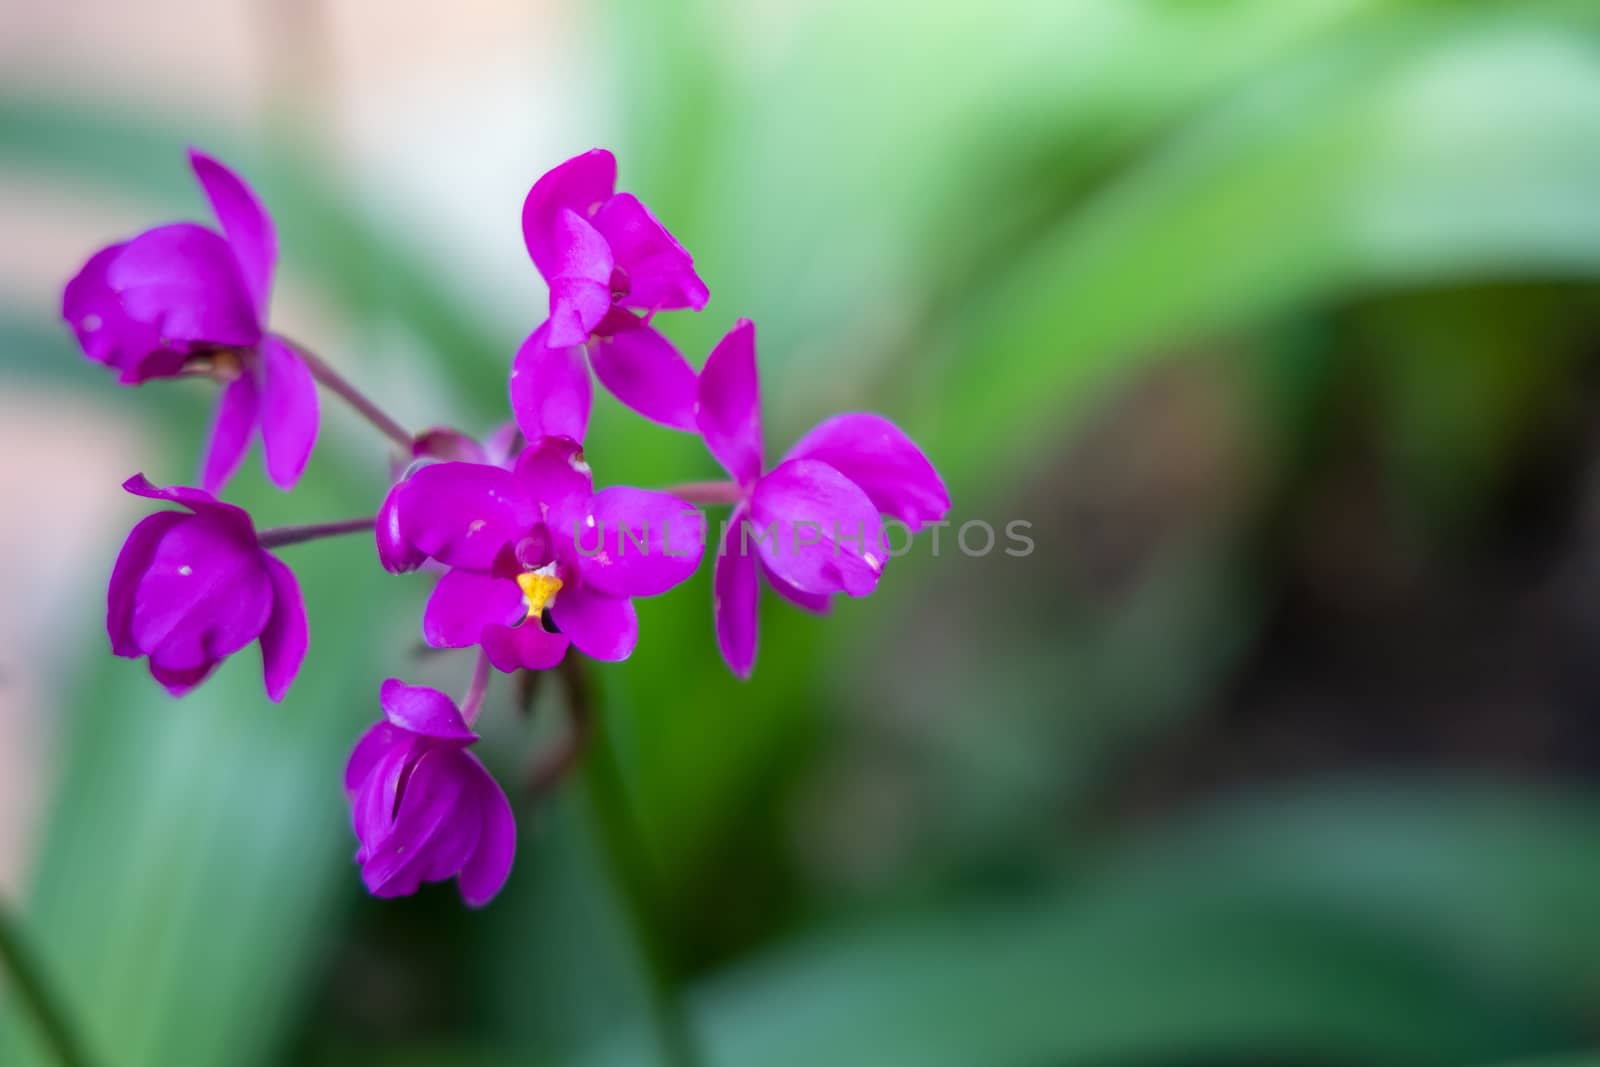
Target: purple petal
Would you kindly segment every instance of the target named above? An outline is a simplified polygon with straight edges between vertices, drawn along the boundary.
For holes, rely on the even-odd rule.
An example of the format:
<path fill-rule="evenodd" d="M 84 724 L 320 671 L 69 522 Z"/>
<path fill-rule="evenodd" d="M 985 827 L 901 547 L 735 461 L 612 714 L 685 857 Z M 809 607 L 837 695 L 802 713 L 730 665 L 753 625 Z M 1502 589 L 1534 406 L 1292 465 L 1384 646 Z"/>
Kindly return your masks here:
<path fill-rule="evenodd" d="M 124 308 L 119 295 L 111 287 L 106 276 L 109 265 L 126 246 L 115 244 L 96 253 L 67 285 L 63 292 L 62 314 L 89 359 L 117 369 L 124 384 L 136 384 L 150 378 L 177 374 L 187 357 L 184 352 L 163 346 L 160 332 L 154 324 L 133 319 Z"/>
<path fill-rule="evenodd" d="M 557 594 L 549 609 L 554 622 L 580 651 L 596 660 L 619 661 L 628 658 L 636 643 L 638 625 L 636 611 L 629 599 L 613 597 L 577 585 L 564 588 Z"/>
<path fill-rule="evenodd" d="M 393 822 L 377 842 L 368 842 L 362 877 L 372 894 L 382 897 L 402 896 L 414 892 L 422 882 L 443 880 L 456 874 L 475 848 L 481 828 L 474 795 L 468 792 L 470 780 L 463 766 L 468 757 L 458 750 L 428 746 L 424 742 L 404 783 Z"/>
<path fill-rule="evenodd" d="M 445 694 L 433 688 L 409 685 L 396 678 L 388 678 L 382 684 L 380 690 L 380 704 L 388 721 L 398 728 L 439 740 L 470 743 L 477 740 L 477 735 L 468 727 L 455 703 Z"/>
<path fill-rule="evenodd" d="M 130 532 L 117 558 L 108 584 L 107 605 L 107 629 L 114 655 L 135 658 L 143 656 L 146 651 L 134 640 L 131 627 L 138 586 L 155 555 L 161 541 L 177 524 L 190 521 L 190 517 L 178 512 L 163 511 L 142 519 Z"/>
<path fill-rule="evenodd" d="M 790 450 L 787 459 L 812 459 L 828 464 L 860 487 L 880 512 L 901 520 L 914 532 L 926 524 L 940 520 L 949 510 L 950 498 L 944 483 L 926 456 L 896 425 L 881 416 L 867 412 L 836 415 L 815 427 Z"/>
<path fill-rule="evenodd" d="M 779 579 L 803 592 L 823 595 L 839 592 L 861 597 L 874 590 L 889 552 L 880 516 L 864 492 L 834 468 L 813 460 L 788 460 L 759 480 L 751 495 L 751 518 L 763 536 L 756 544 L 762 559 Z"/>
<path fill-rule="evenodd" d="M 807 592 L 791 585 L 773 572 L 769 566 L 757 556 L 762 574 L 777 594 L 794 605 L 812 613 L 825 614 L 831 610 L 831 597 Z"/>
<path fill-rule="evenodd" d="M 178 668 L 168 667 L 153 657 L 148 661 L 148 669 L 153 678 L 167 689 L 172 696 L 181 697 L 205 680 L 221 662 L 220 660 L 208 661 L 194 667 Z"/>
<path fill-rule="evenodd" d="M 475 851 L 460 872 L 458 886 L 465 903 L 471 907 L 480 907 L 488 903 L 503 887 L 512 866 L 516 844 L 516 827 L 512 809 L 501 787 L 476 759 L 467 754 L 475 770 L 469 788 L 477 794 L 482 826 Z"/>
<path fill-rule="evenodd" d="M 400 532 L 409 544 L 448 566 L 487 570 L 504 547 L 524 534 L 539 516 L 521 483 L 507 470 L 486 465 L 451 462 L 423 466 L 402 483 L 398 503 Z"/>
<path fill-rule="evenodd" d="M 206 516 L 197 516 L 173 526 L 160 542 L 137 588 L 130 629 L 132 638 L 163 670 L 186 671 L 219 661 L 256 640 L 266 627 L 274 606 L 274 585 L 263 561 L 267 556 L 252 544 L 243 544 L 230 525 Z"/>
<path fill-rule="evenodd" d="M 263 376 L 261 426 L 268 475 L 278 487 L 285 490 L 292 489 L 301 476 L 317 438 L 319 409 L 317 387 L 310 371 L 290 346 L 275 336 L 268 335 L 260 346 Z"/>
<path fill-rule="evenodd" d="M 280 701 L 297 675 L 308 647 L 308 628 L 304 604 L 296 578 L 286 564 L 263 551 L 261 557 L 272 585 L 273 599 L 271 614 L 260 636 L 264 678 L 267 695 L 274 702 Z"/>
<path fill-rule="evenodd" d="M 739 507 L 730 518 L 714 571 L 713 588 L 715 625 L 719 649 L 734 675 L 748 679 L 753 668 L 757 648 L 759 583 L 755 548 L 743 543 L 740 530 L 747 516 L 744 507 Z"/>
<path fill-rule="evenodd" d="M 245 371 L 224 387 L 219 397 L 210 440 L 203 463 L 201 484 L 208 493 L 219 492 L 236 471 L 244 456 L 256 427 L 259 408 L 259 395 L 252 375 Z"/>
<path fill-rule="evenodd" d="M 523 344 L 515 356 L 509 381 L 510 404 L 518 426 L 529 442 L 545 436 L 565 436 L 580 442 L 584 439 L 591 407 L 592 389 L 582 347 L 552 348 L 549 342 L 549 323 L 539 326 Z"/>
<path fill-rule="evenodd" d="M 416 548 L 405 538 L 400 525 L 400 510 L 398 504 L 404 482 L 392 486 L 378 511 L 375 521 L 375 540 L 380 563 L 389 573 L 398 574 L 407 573 L 420 567 L 428 558 L 427 554 Z"/>
<path fill-rule="evenodd" d="M 578 542 L 577 564 L 585 584 L 600 592 L 617 597 L 652 596 L 667 591 L 692 576 L 704 553 L 706 522 L 703 512 L 671 494 L 625 487 L 610 487 L 595 494 L 590 502 L 583 535 Z"/>
<path fill-rule="evenodd" d="M 581 516 L 592 492 L 592 474 L 578 443 L 571 438 L 551 436 L 531 440 L 517 458 L 513 469 L 515 475 L 537 506 L 542 519 L 554 526 L 570 526 L 575 517 Z"/>
<path fill-rule="evenodd" d="M 136 474 L 125 481 L 122 486 L 125 491 L 140 497 L 179 504 L 198 514 L 203 514 L 233 525 L 239 532 L 244 542 L 253 545 L 255 540 L 253 525 L 247 512 L 236 506 L 217 500 L 214 495 L 204 490 L 185 486 L 156 487 L 142 474 Z"/>
<path fill-rule="evenodd" d="M 568 160 L 547 172 L 534 184 L 523 204 L 522 225 L 527 251 L 540 272 L 548 281 L 558 273 L 562 254 L 557 235 L 557 221 L 563 211 L 570 210 L 585 218 L 591 217 L 613 193 L 616 179 L 615 157 L 607 150 L 597 148 Z"/>
<path fill-rule="evenodd" d="M 482 639 L 483 650 L 496 669 L 509 674 L 520 669 L 541 670 L 553 668 L 562 661 L 570 642 L 567 636 L 546 631 L 538 620 L 530 619 L 517 626 L 491 625 L 484 629 Z"/>
<path fill-rule="evenodd" d="M 435 587 L 425 608 L 423 623 L 424 640 L 432 647 L 441 648 L 469 647 L 480 643 L 486 626 L 509 625 L 520 620 L 527 612 L 520 589 L 514 581 L 459 569 L 446 572 Z"/>
<path fill-rule="evenodd" d="M 666 337 L 629 312 L 614 308 L 606 317 L 587 346 L 590 363 L 602 384 L 623 403 L 643 416 L 669 427 L 692 432 L 697 430 L 694 411 L 698 382 L 692 367 Z"/>
<path fill-rule="evenodd" d="M 747 486 L 760 476 L 763 464 L 762 453 L 759 386 L 755 352 L 754 325 L 748 320 L 740 320 L 710 353 L 699 377 L 696 414 L 698 428 L 712 454 L 736 481 Z"/>
<path fill-rule="evenodd" d="M 569 210 L 563 210 L 556 221 L 556 237 L 560 252 L 556 273 L 549 277 L 549 343 L 553 348 L 582 344 L 612 306 L 611 280 L 614 267 L 612 253 L 603 236 L 583 218 Z"/>
<path fill-rule="evenodd" d="M 396 744 L 404 741 L 406 737 L 386 721 L 379 721 L 371 726 L 361 737 L 352 751 L 345 770 L 344 783 L 347 794 L 352 795 L 361 790 L 374 770 Z"/>
<path fill-rule="evenodd" d="M 233 252 L 246 287 L 251 296 L 258 320 L 265 322 L 277 257 L 277 238 L 273 222 L 257 196 L 238 175 L 209 156 L 191 148 L 189 154 L 191 167 L 209 201 Z"/>
<path fill-rule="evenodd" d="M 131 240 L 106 268 L 107 281 L 119 294 L 129 316 L 156 326 L 162 338 L 189 343 L 231 346 L 254 346 L 261 338 L 261 327 L 233 254 L 226 240 L 215 232 L 193 223 L 178 223 L 152 229 Z"/>
<path fill-rule="evenodd" d="M 624 271 L 627 279 L 627 292 L 620 302 L 627 306 L 647 311 L 683 309 L 701 310 L 710 299 L 707 287 L 694 270 L 692 257 L 635 196 L 623 193 L 605 202 L 593 218 L 594 226 L 608 243 L 617 267 Z"/>

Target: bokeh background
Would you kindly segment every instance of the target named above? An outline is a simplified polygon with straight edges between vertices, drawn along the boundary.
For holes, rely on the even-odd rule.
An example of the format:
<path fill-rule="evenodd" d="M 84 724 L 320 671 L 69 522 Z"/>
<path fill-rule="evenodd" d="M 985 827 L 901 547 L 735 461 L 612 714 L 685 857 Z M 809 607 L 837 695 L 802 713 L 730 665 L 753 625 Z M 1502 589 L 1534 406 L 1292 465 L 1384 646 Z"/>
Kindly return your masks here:
<path fill-rule="evenodd" d="M 775 0 L 2 2 L 0 35 L 0 887 L 95 1063 L 113 1065 L 814 1064 L 935 1067 L 1577 1064 L 1600 1040 L 1600 11 L 1593 0 L 990 0 Z M 623 178 L 692 250 L 714 296 L 706 312 L 660 319 L 696 364 L 737 316 L 758 322 L 770 452 L 834 410 L 878 409 L 908 428 L 950 480 L 955 522 L 1031 522 L 1032 555 L 971 557 L 925 537 L 871 598 L 813 619 L 767 597 L 756 678 L 734 681 L 714 653 L 708 576 L 644 606 L 638 654 L 594 676 L 605 727 L 585 769 L 550 798 L 518 801 L 521 847 L 508 889 L 486 911 L 464 911 L 449 885 L 386 903 L 362 894 L 338 774 L 389 673 L 460 690 L 465 657 L 415 658 L 425 577 L 389 578 L 360 539 L 285 549 L 309 594 L 314 646 L 290 698 L 270 706 L 247 654 L 180 703 L 105 647 L 103 581 L 138 508 L 116 486 L 138 469 L 164 484 L 189 477 L 211 398 L 202 382 L 122 389 L 77 354 L 56 317 L 61 284 L 96 246 L 159 221 L 202 214 L 181 150 L 200 144 L 249 175 L 276 215 L 283 247 L 274 324 L 315 346 L 409 425 L 449 422 L 478 432 L 504 420 L 507 361 L 545 305 L 517 226 L 521 197 L 545 168 L 597 143 L 617 150 Z M 230 493 L 268 525 L 369 513 L 385 489 L 382 443 L 332 404 L 303 489 L 279 495 L 250 462 Z M 700 446 L 601 401 L 587 454 L 603 481 L 654 486 L 716 474 Z M 526 722 L 502 683 L 486 711 L 487 759 L 509 784 L 560 729 L 561 688 L 544 685 Z M 25 1012 L 0 1010 L 0 1063 L 50 1063 Z"/>

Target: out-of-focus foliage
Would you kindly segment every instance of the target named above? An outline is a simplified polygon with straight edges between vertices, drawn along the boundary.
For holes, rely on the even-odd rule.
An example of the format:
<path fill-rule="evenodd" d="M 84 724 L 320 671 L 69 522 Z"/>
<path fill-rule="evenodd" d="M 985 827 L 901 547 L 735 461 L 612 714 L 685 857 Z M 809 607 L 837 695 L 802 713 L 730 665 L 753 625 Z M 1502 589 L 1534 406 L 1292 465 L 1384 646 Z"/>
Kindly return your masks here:
<path fill-rule="evenodd" d="M 1578 755 L 1489 759 L 1598 689 L 1515 684 L 1549 639 L 1508 626 L 1479 648 L 1465 610 L 1394 611 L 1439 584 L 1471 605 L 1525 609 L 1481 565 L 1530 553 L 1493 548 L 1530 460 L 1577 409 L 1600 344 L 1600 11 L 1591 4 L 1325 0 L 1062 0 L 985 4 L 614 0 L 594 31 L 617 100 L 625 176 L 694 252 L 715 297 L 707 312 L 666 324 L 695 358 L 739 315 L 759 322 L 771 453 L 829 411 L 869 406 L 900 420 L 950 477 L 957 522 L 1031 520 L 1038 550 L 1024 560 L 918 547 L 873 599 L 816 620 L 768 603 L 756 679 L 735 683 L 714 654 L 707 578 L 640 609 L 646 641 L 602 682 L 620 771 L 646 836 L 656 932 L 713 1064 L 1489 1063 L 1577 1050 L 1593 1043 L 1600 974 L 1600 819 Z M 68 757 L 28 910 L 34 935 L 104 1063 L 646 1063 L 652 980 L 590 829 L 595 797 L 581 786 L 524 817 L 513 883 L 488 912 L 463 914 L 448 890 L 381 905 L 358 893 L 337 774 L 383 674 L 406 670 L 422 588 L 359 565 L 358 545 L 294 549 L 315 636 L 304 676 L 283 708 L 265 706 L 243 661 L 176 705 L 85 628 Z M 177 149 L 200 140 L 259 180 L 281 226 L 288 273 L 320 286 L 373 346 L 398 335 L 423 343 L 480 429 L 503 417 L 503 374 L 524 324 L 493 324 L 288 143 L 240 150 L 188 127 L 15 99 L 0 102 L 0 160 L 149 198 L 153 213 L 196 208 Z M 587 452 L 602 479 L 648 485 L 713 471 L 699 448 L 601 403 Z M 356 437 L 331 434 L 287 520 L 371 509 L 381 460 Z M 110 405 L 113 392 L 48 324 L 6 317 L 0 374 L 64 379 Z M 174 428 L 162 472 L 191 454 L 203 418 L 200 393 L 144 389 Z M 491 739 L 507 772 L 528 744 L 506 715 Z M 26 1028 L 6 1018 L 4 1062 L 33 1062 Z M 275 522 L 284 500 L 251 481 L 239 499 Z M 1336 625 L 1295 627 L 1304 600 L 1332 607 Z M 1423 687 L 1459 674 L 1482 706 Z M 1591 572 L 1581 544 L 1547 585 Z M 1460 746 L 1429 740 L 1429 699 Z M 346 364 L 381 381 L 381 353 Z"/>

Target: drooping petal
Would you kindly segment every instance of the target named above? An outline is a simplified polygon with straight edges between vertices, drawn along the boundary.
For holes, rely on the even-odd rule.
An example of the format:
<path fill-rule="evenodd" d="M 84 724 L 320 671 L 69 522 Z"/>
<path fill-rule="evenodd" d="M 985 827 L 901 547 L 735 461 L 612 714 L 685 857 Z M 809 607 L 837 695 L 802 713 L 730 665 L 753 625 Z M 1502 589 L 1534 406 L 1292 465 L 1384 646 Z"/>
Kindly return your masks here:
<path fill-rule="evenodd" d="M 126 539 L 114 565 L 108 585 L 107 602 L 107 629 L 114 655 L 135 658 L 144 655 L 146 650 L 134 639 L 131 626 L 138 586 L 155 555 L 161 541 L 177 524 L 190 520 L 181 512 L 163 511 L 146 517 L 136 524 Z"/>
<path fill-rule="evenodd" d="M 757 556 L 763 576 L 777 594 L 794 605 L 812 613 L 825 614 L 831 610 L 831 596 L 809 593 L 790 584 L 773 572 L 769 566 Z"/>
<path fill-rule="evenodd" d="M 409 685 L 397 678 L 388 678 L 380 686 L 380 704 L 388 721 L 397 727 L 438 740 L 472 743 L 478 736 L 468 727 L 454 701 L 444 693 L 429 687 Z"/>
<path fill-rule="evenodd" d="M 253 525 L 248 513 L 241 508 L 218 500 L 210 493 L 200 489 L 184 486 L 156 487 L 142 474 L 136 474 L 125 481 L 121 487 L 128 493 L 145 498 L 180 504 L 196 513 L 210 516 L 231 526 L 238 534 L 243 544 L 253 545 L 255 541 Z"/>
<path fill-rule="evenodd" d="M 261 557 L 272 585 L 273 601 L 271 613 L 260 635 L 264 679 L 267 696 L 274 702 L 280 701 L 297 675 L 308 648 L 308 627 L 304 603 L 297 580 L 287 565 L 263 551 Z"/>
<path fill-rule="evenodd" d="M 753 668 L 757 649 L 759 584 L 755 546 L 744 543 L 740 530 L 747 517 L 746 508 L 739 507 L 730 518 L 715 565 L 713 584 L 713 601 L 715 625 L 719 649 L 733 673 L 740 678 L 748 678 Z"/>
<path fill-rule="evenodd" d="M 516 826 L 511 806 L 500 786 L 475 758 L 465 753 L 473 766 L 469 789 L 477 794 L 482 826 L 475 851 L 460 872 L 458 886 L 464 901 L 469 907 L 480 907 L 488 903 L 503 887 L 511 869 L 516 847 Z"/>
<path fill-rule="evenodd" d="M 557 234 L 557 221 L 562 212 L 570 210 L 585 218 L 591 217 L 613 193 L 616 179 L 616 160 L 610 151 L 596 148 L 566 161 L 547 172 L 532 187 L 523 205 L 522 224 L 526 247 L 539 272 L 548 280 L 558 273 L 562 253 Z"/>
<path fill-rule="evenodd" d="M 611 280 L 614 266 L 612 253 L 603 236 L 586 220 L 570 210 L 563 210 L 558 217 L 555 228 L 560 252 L 556 273 L 549 277 L 549 344 L 555 348 L 582 344 L 612 306 Z"/>
<path fill-rule="evenodd" d="M 275 228 L 271 218 L 254 192 L 237 174 L 214 159 L 190 147 L 189 158 L 192 169 L 210 203 L 237 261 L 245 285 L 251 296 L 258 320 L 265 323 L 278 251 Z"/>
<path fill-rule="evenodd" d="M 220 664 L 221 660 L 211 660 L 192 667 L 171 667 L 164 664 L 157 658 L 159 652 L 152 655 L 148 663 L 148 669 L 152 677 L 175 697 L 181 697 L 205 680 Z"/>
<path fill-rule="evenodd" d="M 259 408 L 259 396 L 253 376 L 246 371 L 226 385 L 219 396 L 210 439 L 203 462 L 201 485 L 209 493 L 218 493 L 236 471 L 247 450 L 257 424 Z"/>
<path fill-rule="evenodd" d="M 608 242 L 617 267 L 626 273 L 627 293 L 620 301 L 626 306 L 647 311 L 685 309 L 700 310 L 708 303 L 709 291 L 694 269 L 692 257 L 635 196 L 623 192 L 605 202 L 593 218 L 594 226 Z"/>
<path fill-rule="evenodd" d="M 592 658 L 605 661 L 618 661 L 628 658 L 636 644 L 638 627 L 637 614 L 630 600 L 610 596 L 585 588 L 582 584 L 561 589 L 549 609 L 554 622 L 579 650 Z"/>
<path fill-rule="evenodd" d="M 264 554 L 253 545 L 242 545 L 226 525 L 201 515 L 173 526 L 161 540 L 138 586 L 130 627 L 133 640 L 165 668 L 184 671 L 222 659 L 256 640 L 266 627 L 274 605 L 273 582 L 262 562 Z"/>
<path fill-rule="evenodd" d="M 570 642 L 567 636 L 544 630 L 539 621 L 530 619 L 517 626 L 493 625 L 484 628 L 481 647 L 495 669 L 509 674 L 519 669 L 540 670 L 553 668 L 562 661 Z"/>
<path fill-rule="evenodd" d="M 375 520 L 375 540 L 380 564 L 389 572 L 395 574 L 407 573 L 420 567 L 428 558 L 426 554 L 415 547 L 406 539 L 400 527 L 398 502 L 403 484 L 398 483 L 390 489 L 378 511 Z"/>
<path fill-rule="evenodd" d="M 549 340 L 549 323 L 538 327 L 519 349 L 513 361 L 509 384 L 510 404 L 519 429 L 529 442 L 545 436 L 565 436 L 582 443 L 586 432 L 592 399 L 592 387 L 582 347 L 551 348 Z"/>
<path fill-rule="evenodd" d="M 751 495 L 751 518 L 763 536 L 757 543 L 762 559 L 778 578 L 803 592 L 822 595 L 840 592 L 863 597 L 874 589 L 888 556 L 887 542 L 879 513 L 863 491 L 834 468 L 814 460 L 788 460 L 761 478 Z"/>
<path fill-rule="evenodd" d="M 949 510 L 950 498 L 943 481 L 927 457 L 906 434 L 886 418 L 869 412 L 836 415 L 811 430 L 788 452 L 787 459 L 814 459 L 833 467 L 863 490 L 879 512 L 900 520 L 914 532 L 927 523 L 939 521 Z"/>
<path fill-rule="evenodd" d="M 467 570 L 455 569 L 446 573 L 436 585 L 426 605 L 423 620 L 423 637 L 431 647 L 442 648 L 470 647 L 481 642 L 485 627 L 496 625 L 509 625 L 520 620 L 525 613 L 521 591 L 511 579 L 497 578 Z"/>
<path fill-rule="evenodd" d="M 699 377 L 696 416 L 698 428 L 712 454 L 736 481 L 748 487 L 759 476 L 763 466 L 758 372 L 756 363 L 754 325 L 748 320 L 740 320 L 710 353 Z"/>
<path fill-rule="evenodd" d="M 504 547 L 522 535 L 538 518 L 538 512 L 522 485 L 509 471 L 488 465 L 451 462 L 423 466 L 402 483 L 398 504 L 400 533 L 412 546 L 448 566 L 487 570 Z"/>
<path fill-rule="evenodd" d="M 427 745 L 423 742 L 405 779 L 392 822 L 379 842 L 369 842 L 362 872 L 367 889 L 378 897 L 403 896 L 415 892 L 422 882 L 443 880 L 455 874 L 474 848 L 482 826 L 471 803 L 462 811 L 469 779 L 461 772 L 460 751 Z"/>
<path fill-rule="evenodd" d="M 155 325 L 163 339 L 199 344 L 249 347 L 261 339 L 261 327 L 232 251 L 224 237 L 193 223 L 178 223 L 152 229 L 132 239 L 108 265 L 105 276 L 131 317 Z"/>
<path fill-rule="evenodd" d="M 126 245 L 119 243 L 98 251 L 68 283 L 63 292 L 62 316 L 73 331 L 87 358 L 119 370 L 122 384 L 136 384 L 147 379 L 177 373 L 186 358 L 186 353 L 163 345 L 160 332 L 154 324 L 133 319 L 124 308 L 119 294 L 111 287 L 106 275 L 109 266 Z"/>
<path fill-rule="evenodd" d="M 665 592 L 689 578 L 697 568 L 704 553 L 706 522 L 703 512 L 672 494 L 626 487 L 611 487 L 597 492 L 590 501 L 584 531 L 577 543 L 577 564 L 584 583 L 598 591 L 616 597 L 651 596 Z"/>
<path fill-rule="evenodd" d="M 371 726 L 356 743 L 347 762 L 344 779 L 344 784 L 347 794 L 354 794 L 363 788 L 371 774 L 383 758 L 396 744 L 404 741 L 404 734 L 386 721 L 379 721 Z"/>
<path fill-rule="evenodd" d="M 316 384 L 309 369 L 292 348 L 276 336 L 268 335 L 260 345 L 263 384 L 262 391 L 261 429 L 267 470 L 272 481 L 281 489 L 289 490 L 298 482 L 314 446 L 318 431 L 319 405 Z"/>
<path fill-rule="evenodd" d="M 590 362 L 601 383 L 620 401 L 643 416 L 668 427 L 695 433 L 697 428 L 694 411 L 698 382 L 695 371 L 667 338 L 629 312 L 614 308 L 603 320 L 587 347 Z"/>

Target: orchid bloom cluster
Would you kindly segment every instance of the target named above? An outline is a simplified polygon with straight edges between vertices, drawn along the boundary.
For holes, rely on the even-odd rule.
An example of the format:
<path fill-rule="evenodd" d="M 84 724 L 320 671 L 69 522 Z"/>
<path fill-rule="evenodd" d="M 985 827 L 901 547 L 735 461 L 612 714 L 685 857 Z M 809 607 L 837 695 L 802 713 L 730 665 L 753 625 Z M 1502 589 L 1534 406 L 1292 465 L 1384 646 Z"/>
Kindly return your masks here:
<path fill-rule="evenodd" d="M 125 386 L 172 378 L 210 378 L 221 388 L 197 486 L 156 487 L 138 473 L 122 486 L 132 495 L 177 506 L 145 517 L 129 533 L 109 579 L 106 624 L 115 655 L 147 660 L 151 675 L 176 696 L 192 690 L 233 654 L 258 643 L 267 697 L 282 700 L 307 655 L 309 632 L 299 582 L 275 550 L 321 537 L 368 531 L 381 566 L 394 575 L 423 570 L 437 576 L 420 625 L 427 646 L 478 650 L 471 685 L 459 704 L 441 692 L 390 678 L 379 687 L 380 718 L 357 742 L 344 775 L 362 877 L 371 894 L 390 898 L 453 877 L 469 906 L 494 898 L 510 873 L 517 830 L 506 794 L 470 750 L 491 673 L 544 672 L 582 656 L 604 661 L 626 660 L 640 638 L 634 599 L 664 594 L 690 577 L 715 545 L 713 618 L 719 649 L 734 674 L 747 678 L 755 666 L 760 585 L 805 610 L 826 613 L 833 597 L 871 594 L 889 558 L 885 516 L 912 530 L 943 519 L 950 501 L 938 473 L 914 443 L 888 420 L 872 414 L 836 415 L 811 431 L 775 466 L 764 459 L 754 325 L 741 319 L 715 347 L 699 373 L 652 323 L 659 312 L 704 309 L 710 295 L 690 256 L 636 196 L 617 192 L 615 157 L 597 148 L 557 166 L 534 183 L 521 212 L 526 249 L 549 289 L 548 315 L 514 354 L 507 385 L 513 421 L 481 440 L 447 427 L 411 434 L 307 347 L 269 330 L 268 311 L 278 252 L 274 222 L 252 189 L 229 168 L 196 151 L 189 161 L 218 225 L 183 222 L 160 226 L 96 252 L 64 289 L 63 316 L 89 359 L 114 369 Z M 220 497 L 257 436 L 268 476 L 283 491 L 297 484 L 317 440 L 319 386 L 353 406 L 399 449 L 391 485 L 373 487 L 382 504 L 371 517 L 260 530 L 248 512 Z M 583 453 L 592 397 L 591 374 L 624 405 L 666 428 L 698 435 L 731 479 L 657 490 L 597 485 Z M 708 538 L 706 504 L 732 508 L 719 536 Z"/>

